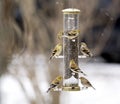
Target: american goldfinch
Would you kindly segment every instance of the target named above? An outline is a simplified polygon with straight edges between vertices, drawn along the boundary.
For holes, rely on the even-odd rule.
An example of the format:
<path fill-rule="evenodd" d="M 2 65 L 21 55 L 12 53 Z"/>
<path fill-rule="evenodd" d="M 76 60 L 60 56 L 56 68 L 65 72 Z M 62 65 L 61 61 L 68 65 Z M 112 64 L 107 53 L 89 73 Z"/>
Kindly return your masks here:
<path fill-rule="evenodd" d="M 64 35 L 63 37 L 67 37 L 69 39 L 73 39 L 77 37 L 79 35 L 80 31 L 81 30 L 72 30 L 67 32 L 68 35 Z"/>
<path fill-rule="evenodd" d="M 57 38 L 60 40 L 63 36 L 64 32 L 62 31 L 61 31 L 57 34 Z"/>
<path fill-rule="evenodd" d="M 95 89 L 92 85 L 86 78 L 82 77 L 80 77 L 81 83 L 84 87 L 85 88 L 92 87 L 95 91 Z"/>
<path fill-rule="evenodd" d="M 92 57 L 92 53 L 91 53 L 89 48 L 88 48 L 86 43 L 82 42 L 80 44 L 80 50 L 83 55 L 87 56 Z"/>
<path fill-rule="evenodd" d="M 51 55 L 49 59 L 50 60 L 54 58 L 54 57 L 58 57 L 62 51 L 62 44 L 60 43 L 58 44 L 57 44 L 53 50 Z"/>
<path fill-rule="evenodd" d="M 63 78 L 61 77 L 63 76 L 59 76 L 55 78 L 50 85 L 50 88 L 48 88 L 47 93 L 52 89 L 53 89 L 59 85 Z"/>
<path fill-rule="evenodd" d="M 77 73 L 81 73 L 85 76 L 87 75 L 82 71 L 81 70 L 78 66 L 73 59 L 71 60 L 70 61 L 69 67 L 72 72 Z"/>

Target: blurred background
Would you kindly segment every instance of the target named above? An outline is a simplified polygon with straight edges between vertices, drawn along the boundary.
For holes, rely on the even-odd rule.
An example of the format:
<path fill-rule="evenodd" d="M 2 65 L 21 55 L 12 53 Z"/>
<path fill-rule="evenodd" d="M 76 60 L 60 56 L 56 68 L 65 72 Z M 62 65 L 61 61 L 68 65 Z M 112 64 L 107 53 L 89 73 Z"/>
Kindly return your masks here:
<path fill-rule="evenodd" d="M 120 82 L 119 84 L 120 76 L 120 14 L 120 0 L 0 0 L 0 104 L 63 104 L 101 104 L 120 104 Z M 78 92 L 54 92 L 46 93 L 50 83 L 57 75 L 63 74 L 63 66 L 62 59 L 53 59 L 49 65 L 48 61 L 51 51 L 58 42 L 57 37 L 58 32 L 63 29 L 63 15 L 61 9 L 73 7 L 81 10 L 80 15 L 80 31 L 81 29 L 80 37 L 80 41 L 85 41 L 88 45 L 94 55 L 94 58 L 83 59 L 79 59 L 79 64 L 81 68 L 88 74 L 88 78 L 96 89 L 95 92 L 91 87 L 90 89 Z"/>

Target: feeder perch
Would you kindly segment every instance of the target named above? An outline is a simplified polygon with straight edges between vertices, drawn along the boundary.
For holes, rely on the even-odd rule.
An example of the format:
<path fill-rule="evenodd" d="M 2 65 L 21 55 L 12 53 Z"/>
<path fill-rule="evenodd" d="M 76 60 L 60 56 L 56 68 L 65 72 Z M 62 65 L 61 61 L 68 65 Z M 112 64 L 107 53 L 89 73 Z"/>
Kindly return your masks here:
<path fill-rule="evenodd" d="M 79 76 L 76 72 L 75 75 L 73 75 L 71 69 L 70 71 L 69 66 L 70 60 L 72 60 L 73 59 L 78 66 L 78 62 L 79 48 L 79 36 L 77 36 L 77 37 L 73 39 L 69 39 L 65 37 L 63 39 L 63 57 L 62 55 L 64 65 L 64 69 L 63 82 L 63 86 L 62 90 L 65 91 L 78 91 L 80 90 L 79 83 Z M 63 26 L 64 36 L 68 36 L 67 32 L 65 31 L 78 30 L 79 30 L 79 16 L 80 10 L 78 9 L 73 8 L 70 8 L 62 10 L 63 14 Z"/>

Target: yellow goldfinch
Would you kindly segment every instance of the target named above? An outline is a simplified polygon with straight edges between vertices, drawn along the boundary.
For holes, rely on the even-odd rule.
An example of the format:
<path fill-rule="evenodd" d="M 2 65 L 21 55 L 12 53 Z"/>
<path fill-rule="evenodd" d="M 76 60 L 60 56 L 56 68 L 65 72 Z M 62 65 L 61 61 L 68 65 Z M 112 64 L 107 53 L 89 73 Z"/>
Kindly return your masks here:
<path fill-rule="evenodd" d="M 89 48 L 88 48 L 86 43 L 82 42 L 80 44 L 80 50 L 83 55 L 87 56 L 92 57 L 92 53 L 91 53 Z"/>
<path fill-rule="evenodd" d="M 72 72 L 77 73 L 81 73 L 85 76 L 87 75 L 82 71 L 81 70 L 78 66 L 73 59 L 71 60 L 70 61 L 69 67 Z"/>
<path fill-rule="evenodd" d="M 64 32 L 62 31 L 61 31 L 57 34 L 57 38 L 60 40 L 63 36 Z"/>
<path fill-rule="evenodd" d="M 81 83 L 84 87 L 85 88 L 92 87 L 95 91 L 95 89 L 92 85 L 86 78 L 82 77 L 80 77 Z"/>
<path fill-rule="evenodd" d="M 61 77 L 63 76 L 59 76 L 55 78 L 50 85 L 50 88 L 48 88 L 47 93 L 52 89 L 53 89 L 59 85 L 63 78 Z"/>
<path fill-rule="evenodd" d="M 55 57 L 58 57 L 62 51 L 62 44 L 60 43 L 56 45 L 52 52 L 52 54 L 49 59 L 50 60 Z"/>
<path fill-rule="evenodd" d="M 77 37 L 79 35 L 80 31 L 81 30 L 79 30 L 75 29 L 77 30 L 72 30 L 66 33 L 69 34 L 62 37 L 67 37 L 69 39 L 73 39 Z"/>

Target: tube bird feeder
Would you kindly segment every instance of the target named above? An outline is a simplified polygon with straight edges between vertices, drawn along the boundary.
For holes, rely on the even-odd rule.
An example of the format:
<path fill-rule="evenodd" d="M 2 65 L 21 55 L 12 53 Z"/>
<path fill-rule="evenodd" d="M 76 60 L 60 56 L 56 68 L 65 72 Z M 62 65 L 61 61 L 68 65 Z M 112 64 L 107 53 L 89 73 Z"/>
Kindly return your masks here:
<path fill-rule="evenodd" d="M 62 90 L 65 91 L 78 91 L 80 90 L 79 83 L 79 74 L 77 73 L 76 72 L 73 76 L 71 69 L 70 71 L 69 66 L 70 60 L 74 60 L 77 65 L 78 65 L 78 61 L 79 49 L 79 35 L 73 39 L 71 39 L 64 37 L 63 40 L 63 54 L 64 58 L 63 56 L 64 69 L 63 82 L 63 86 Z M 63 26 L 64 36 L 68 36 L 68 31 L 77 30 L 79 30 L 79 16 L 80 10 L 78 9 L 73 8 L 70 8 L 62 10 L 63 14 Z"/>

